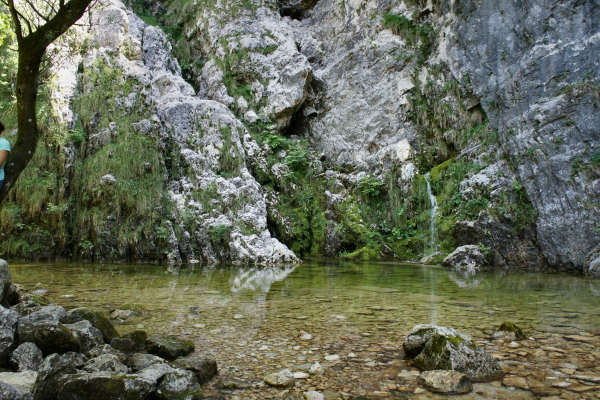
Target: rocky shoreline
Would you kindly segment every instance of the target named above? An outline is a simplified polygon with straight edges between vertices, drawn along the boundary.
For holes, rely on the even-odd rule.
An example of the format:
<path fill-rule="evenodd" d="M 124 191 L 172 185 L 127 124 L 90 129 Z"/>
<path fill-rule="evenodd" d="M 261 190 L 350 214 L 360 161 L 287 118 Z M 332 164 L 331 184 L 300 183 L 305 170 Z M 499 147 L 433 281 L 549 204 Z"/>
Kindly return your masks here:
<path fill-rule="evenodd" d="M 201 385 L 218 373 L 215 360 L 201 358 L 190 354 L 194 352 L 194 343 L 172 336 L 153 335 L 148 337 L 146 331 L 136 330 L 121 336 L 108 318 L 101 313 L 83 308 L 76 308 L 67 312 L 63 307 L 46 303 L 43 298 L 30 293 L 21 293 L 11 281 L 7 263 L 0 259 L 0 357 L 0 368 L 12 368 L 11 372 L 0 372 L 0 396 L 3 400 L 108 399 L 203 399 Z"/>

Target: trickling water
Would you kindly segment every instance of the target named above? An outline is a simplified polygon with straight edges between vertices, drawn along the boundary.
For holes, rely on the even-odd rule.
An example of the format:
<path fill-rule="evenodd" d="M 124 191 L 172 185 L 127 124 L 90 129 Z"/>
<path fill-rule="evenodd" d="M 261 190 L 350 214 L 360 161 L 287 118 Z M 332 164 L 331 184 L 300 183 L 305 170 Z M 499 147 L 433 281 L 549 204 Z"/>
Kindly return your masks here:
<path fill-rule="evenodd" d="M 429 180 L 429 172 L 424 176 L 427 187 L 427 193 L 429 197 L 431 207 L 430 224 L 430 238 L 429 242 L 426 246 L 424 253 L 424 255 L 429 255 L 434 254 L 437 250 L 437 243 L 436 239 L 437 235 L 436 228 L 436 222 L 438 206 L 436 197 L 432 193 L 432 192 Z"/>

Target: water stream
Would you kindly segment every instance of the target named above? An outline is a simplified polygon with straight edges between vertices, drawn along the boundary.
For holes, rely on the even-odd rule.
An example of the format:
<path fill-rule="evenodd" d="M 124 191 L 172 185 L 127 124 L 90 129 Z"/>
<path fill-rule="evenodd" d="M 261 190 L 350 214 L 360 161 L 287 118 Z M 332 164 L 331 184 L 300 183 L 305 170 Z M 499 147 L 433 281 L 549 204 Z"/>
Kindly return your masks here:
<path fill-rule="evenodd" d="M 431 187 L 429 180 L 430 175 L 428 172 L 424 177 L 426 184 L 427 188 L 427 192 L 430 202 L 431 209 L 430 220 L 430 236 L 429 243 L 427 243 L 424 253 L 424 256 L 428 256 L 434 254 L 437 250 L 437 231 L 436 222 L 438 207 L 437 200 L 435 196 L 432 192 Z"/>

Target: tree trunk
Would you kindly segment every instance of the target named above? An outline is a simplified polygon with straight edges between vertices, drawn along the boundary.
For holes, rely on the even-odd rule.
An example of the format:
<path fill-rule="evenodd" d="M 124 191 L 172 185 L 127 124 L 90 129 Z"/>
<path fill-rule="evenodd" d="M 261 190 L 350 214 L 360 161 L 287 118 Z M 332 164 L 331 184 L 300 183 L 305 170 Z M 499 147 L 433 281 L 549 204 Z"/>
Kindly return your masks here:
<path fill-rule="evenodd" d="M 17 34 L 18 50 L 18 66 L 16 91 L 18 120 L 18 135 L 17 140 L 5 168 L 5 179 L 4 184 L 0 191 L 0 205 L 3 201 L 12 187 L 35 153 L 39 137 L 36 116 L 36 103 L 41 62 L 47 47 L 77 21 L 81 17 L 92 0 L 71 0 L 59 8 L 55 16 L 36 30 L 25 37 L 22 36 L 21 24 L 16 11 L 13 1 L 9 1 L 9 6 Z"/>
<path fill-rule="evenodd" d="M 0 192 L 0 204 L 6 196 L 14 183 L 32 158 L 37 146 L 39 135 L 36 118 L 36 104 L 38 87 L 38 83 L 41 61 L 43 56 L 43 52 L 35 51 L 31 52 L 19 51 L 19 56 L 16 91 L 17 97 L 18 129 L 18 133 L 17 141 L 12 150 L 5 168 L 5 179 L 4 184 Z"/>

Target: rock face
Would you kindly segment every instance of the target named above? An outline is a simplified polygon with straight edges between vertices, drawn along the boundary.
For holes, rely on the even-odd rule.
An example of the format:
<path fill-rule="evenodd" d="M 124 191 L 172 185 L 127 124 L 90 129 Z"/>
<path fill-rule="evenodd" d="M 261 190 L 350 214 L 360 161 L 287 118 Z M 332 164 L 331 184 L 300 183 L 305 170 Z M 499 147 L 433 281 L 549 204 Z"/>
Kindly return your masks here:
<path fill-rule="evenodd" d="M 468 336 L 457 332 L 453 329 L 431 325 L 416 325 L 402 344 L 407 358 L 412 359 L 415 366 L 424 371 L 435 370 L 454 370 L 464 374 L 473 381 L 486 381 L 496 379 L 503 374 L 497 361 L 491 356 L 481 349 L 478 349 Z"/>
<path fill-rule="evenodd" d="M 365 259 L 394 256 L 400 259 L 420 260 L 426 247 L 441 251 L 437 261 L 463 245 L 484 245 L 489 266 L 530 270 L 565 269 L 598 275 L 598 231 L 600 188 L 600 135 L 598 131 L 599 44 L 598 7 L 594 0 L 534 1 L 506 6 L 493 0 L 395 2 L 388 0 L 343 1 L 331 0 L 172 2 L 156 0 L 145 3 L 162 25 L 172 31 L 171 42 L 159 27 L 149 26 L 117 0 L 106 0 L 102 8 L 91 13 L 92 28 L 79 31 L 84 51 L 54 73 L 61 78 L 52 103 L 64 124 L 65 154 L 52 162 L 35 159 L 39 169 L 57 171 L 67 189 L 51 188 L 37 199 L 60 191 L 55 211 L 78 202 L 70 219 L 19 215 L 38 233 L 60 231 L 70 240 L 50 245 L 46 251 L 97 259 L 161 259 L 171 262 L 266 264 L 296 262 L 303 255 L 326 255 Z M 440 210 L 431 225 L 430 197 L 425 195 L 425 175 Z M 33 237 L 6 224 L 0 230 L 29 242 Z M 10 243 L 0 245 L 9 254 L 20 251 Z M 68 222 L 47 226 L 41 222 L 56 219 Z M 69 193 L 87 193 L 74 200 Z M 14 203 L 15 209 L 33 208 Z M 90 225 L 89 232 L 74 228 Z M 90 209 L 96 217 L 89 222 Z"/>
<path fill-rule="evenodd" d="M 581 269 L 586 256 L 599 240 L 595 225 L 600 216 L 598 207 L 585 207 L 585 203 L 598 201 L 598 165 L 592 159 L 592 155 L 598 153 L 600 115 L 596 112 L 599 72 L 594 55 L 600 51 L 597 24 L 586 24 L 586 19 L 595 20 L 600 14 L 594 1 L 555 1 L 548 3 L 541 1 L 528 2 L 526 6 L 513 4 L 509 6 L 492 1 L 466 1 L 447 10 L 457 15 L 452 44 L 448 50 L 449 65 L 457 76 L 469 76 L 473 90 L 494 126 L 498 127 L 501 146 L 508 155 L 538 215 L 536 223 L 538 243 L 549 263 L 553 265 Z M 568 18 L 561 17 L 561 10 L 569 10 Z"/>

